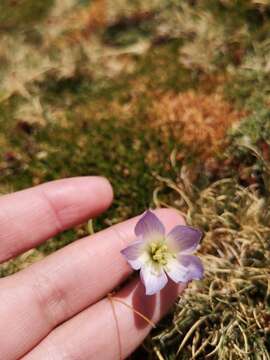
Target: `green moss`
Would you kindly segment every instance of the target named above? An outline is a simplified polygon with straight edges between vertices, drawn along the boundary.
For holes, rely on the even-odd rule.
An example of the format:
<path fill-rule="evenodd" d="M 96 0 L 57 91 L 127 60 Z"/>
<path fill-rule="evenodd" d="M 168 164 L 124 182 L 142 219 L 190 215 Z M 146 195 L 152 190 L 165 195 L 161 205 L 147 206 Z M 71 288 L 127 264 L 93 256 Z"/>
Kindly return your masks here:
<path fill-rule="evenodd" d="M 41 1 L 29 0 L 2 0 L 0 4 L 0 30 L 7 30 L 9 31 L 18 30 L 23 27 L 25 29 L 44 18 L 54 3 L 54 0 L 45 0 Z"/>
<path fill-rule="evenodd" d="M 126 46 L 131 45 L 143 39 L 147 39 L 151 38 L 156 24 L 153 20 L 152 16 L 145 17 L 147 18 L 142 17 L 141 19 L 137 17 L 131 18 L 132 19 L 125 18 L 121 20 L 117 23 L 110 26 L 106 29 L 103 35 L 103 41 L 111 46 Z"/>
<path fill-rule="evenodd" d="M 4 179 L 18 189 L 32 185 L 33 179 L 38 173 L 39 182 L 47 181 L 63 177 L 98 174 L 108 177 L 111 181 L 115 189 L 115 202 L 111 213 L 120 218 L 131 216 L 143 211 L 151 202 L 154 182 L 151 174 L 153 170 L 162 170 L 160 165 L 153 168 L 146 163 L 145 159 L 150 149 L 158 147 L 158 134 L 146 129 L 142 130 L 136 124 L 137 119 L 133 119 L 126 124 L 118 124 L 117 119 L 111 118 L 100 121 L 84 118 L 83 121 L 69 114 L 75 124 L 67 129 L 55 124 L 49 126 L 44 129 L 37 129 L 35 133 L 30 135 L 23 134 L 17 128 L 9 133 L 9 139 L 12 149 L 20 153 L 22 149 L 27 149 L 24 158 L 17 168 L 11 168 Z M 35 154 L 42 151 L 46 151 L 46 157 L 40 160 L 36 158 Z M 84 146 L 79 145 L 83 136 Z M 168 153 L 163 153 L 164 162 Z"/>
<path fill-rule="evenodd" d="M 266 108 L 261 108 L 243 120 L 242 119 L 241 123 L 232 133 L 233 138 L 237 141 L 246 137 L 247 137 L 250 145 L 256 145 L 260 142 L 264 141 L 269 143 L 270 135 L 270 110 Z"/>
<path fill-rule="evenodd" d="M 182 39 L 172 39 L 163 44 L 153 46 L 139 62 L 137 72 L 136 71 L 137 76 L 142 77 L 142 81 L 147 83 L 148 86 L 147 91 L 156 91 L 154 90 L 163 91 L 170 90 L 175 92 L 184 91 L 195 86 L 198 82 L 199 75 L 196 71 L 193 72 L 183 66 L 179 62 L 179 50 L 182 45 Z"/>
<path fill-rule="evenodd" d="M 244 108 L 243 107 L 249 111 L 253 111 L 265 106 L 270 92 L 269 79 L 268 74 L 259 71 L 251 70 L 244 70 L 244 71 L 240 69 L 224 86 L 224 93 L 228 100 L 232 102 L 240 108 Z"/>

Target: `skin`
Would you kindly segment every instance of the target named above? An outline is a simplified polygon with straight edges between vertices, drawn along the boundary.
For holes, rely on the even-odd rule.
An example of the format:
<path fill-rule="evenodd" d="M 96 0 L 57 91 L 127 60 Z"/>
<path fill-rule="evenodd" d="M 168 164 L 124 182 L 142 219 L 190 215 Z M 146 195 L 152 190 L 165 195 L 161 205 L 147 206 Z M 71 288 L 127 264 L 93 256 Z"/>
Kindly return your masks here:
<path fill-rule="evenodd" d="M 152 296 L 145 296 L 145 290 L 137 276 L 126 282 L 132 271 L 119 251 L 135 239 L 134 227 L 139 218 L 136 217 L 97 233 L 79 240 L 54 253 L 46 258 L 15 274 L 0 280 L 0 339 L 1 359 L 10 360 L 20 359 L 27 360 L 81 360 L 98 359 L 111 360 L 125 358 L 137 348 L 151 329 L 150 325 L 126 306 L 115 300 L 120 299 L 140 312 L 155 323 L 166 313 L 176 298 L 183 291 L 184 286 L 171 283 L 160 293 Z M 78 177 L 54 181 L 12 194 L 5 195 L 0 198 L 0 262 L 3 262 L 45 241 L 49 238 L 63 231 L 98 215 L 108 208 L 113 198 L 113 191 L 108 181 L 101 177 Z M 166 227 L 166 231 L 179 224 L 184 224 L 184 219 L 173 209 L 160 209 L 155 212 Z M 111 301 L 108 295 L 117 286 L 123 284 L 113 296 L 117 299 Z"/>

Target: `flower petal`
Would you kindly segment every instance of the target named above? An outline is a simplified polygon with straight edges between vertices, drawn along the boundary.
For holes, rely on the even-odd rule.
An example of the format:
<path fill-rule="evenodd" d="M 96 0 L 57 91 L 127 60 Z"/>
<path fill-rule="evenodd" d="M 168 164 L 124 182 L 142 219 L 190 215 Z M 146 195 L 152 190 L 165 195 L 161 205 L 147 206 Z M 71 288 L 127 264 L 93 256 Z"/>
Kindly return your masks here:
<path fill-rule="evenodd" d="M 165 234 L 165 228 L 161 222 L 154 213 L 148 210 L 138 222 L 135 228 L 135 234 L 138 236 L 142 236 L 145 240 L 149 241 L 156 240 L 162 240 Z"/>
<path fill-rule="evenodd" d="M 136 270 L 140 269 L 143 263 L 142 260 L 143 251 L 145 242 L 142 240 L 136 240 L 129 246 L 120 251 L 122 252 L 121 253 L 125 258 L 134 270 Z"/>
<path fill-rule="evenodd" d="M 177 259 L 173 259 L 173 257 L 168 263 L 166 266 L 165 270 L 167 274 L 173 281 L 177 283 L 182 282 L 187 282 L 189 278 L 188 277 L 189 272 L 187 268 L 180 263 Z"/>
<path fill-rule="evenodd" d="M 188 271 L 188 281 L 193 280 L 191 279 L 198 280 L 199 280 L 203 278 L 204 270 L 203 265 L 201 261 L 197 256 L 191 255 L 186 255 L 182 254 L 184 255 L 180 255 L 177 257 L 179 261 L 183 266 L 187 267 Z"/>
<path fill-rule="evenodd" d="M 141 280 L 143 283 L 145 287 L 146 291 L 146 295 L 152 295 L 158 292 L 163 288 L 164 288 L 167 283 L 168 280 L 166 275 L 162 268 L 157 268 L 148 263 L 148 264 L 142 267 L 140 273 Z"/>
<path fill-rule="evenodd" d="M 189 254 L 194 252 L 199 244 L 200 240 L 202 236 L 202 232 L 199 230 L 189 226 L 179 225 L 175 227 L 174 227 L 167 236 L 167 241 L 169 246 L 173 251 L 178 252 Z"/>

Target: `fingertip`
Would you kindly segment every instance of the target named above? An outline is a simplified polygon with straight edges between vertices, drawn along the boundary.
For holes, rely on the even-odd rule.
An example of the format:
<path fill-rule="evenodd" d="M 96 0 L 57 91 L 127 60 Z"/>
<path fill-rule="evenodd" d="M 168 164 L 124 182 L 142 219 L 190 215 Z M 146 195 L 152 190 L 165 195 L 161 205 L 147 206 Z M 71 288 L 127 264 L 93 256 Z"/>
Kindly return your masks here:
<path fill-rule="evenodd" d="M 184 217 L 181 214 L 177 209 L 171 208 L 162 208 L 154 210 L 155 214 L 159 217 L 162 222 L 163 222 L 167 229 L 171 229 L 173 227 L 178 225 L 182 225 L 186 224 Z"/>
<path fill-rule="evenodd" d="M 106 210 L 111 204 L 113 197 L 113 191 L 109 182 L 106 178 L 97 176 L 82 176 L 56 180 L 14 193 L 2 196 L 0 200 L 1 206 L 0 218 L 1 230 L 0 255 L 0 261 L 9 259 L 19 253 L 34 247 L 51 237 L 62 231 L 82 223 L 97 216 Z"/>
<path fill-rule="evenodd" d="M 96 177 L 99 182 L 102 189 L 101 189 L 103 194 L 106 194 L 107 202 L 108 200 L 109 205 L 112 203 L 114 195 L 113 188 L 109 180 L 105 177 L 101 176 L 98 176 Z M 89 178 L 91 178 L 90 176 Z"/>
<path fill-rule="evenodd" d="M 102 176 L 82 176 L 80 177 L 76 177 L 65 179 L 67 183 L 72 185 L 73 191 L 69 191 L 69 196 L 71 195 L 70 193 L 75 191 L 77 199 L 78 204 L 91 210 L 94 217 L 95 216 L 104 211 L 111 205 L 113 198 L 113 190 L 111 185 L 108 179 Z"/>

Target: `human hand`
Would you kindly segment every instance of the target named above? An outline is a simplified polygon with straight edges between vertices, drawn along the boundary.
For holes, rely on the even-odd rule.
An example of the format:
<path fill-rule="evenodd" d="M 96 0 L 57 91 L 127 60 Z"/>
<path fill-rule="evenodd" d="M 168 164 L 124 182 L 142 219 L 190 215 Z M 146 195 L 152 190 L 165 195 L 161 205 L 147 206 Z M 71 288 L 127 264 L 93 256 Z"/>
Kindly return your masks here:
<path fill-rule="evenodd" d="M 117 301 L 110 300 L 107 295 L 127 278 L 132 271 L 120 253 L 123 248 L 134 239 L 134 226 L 139 218 L 134 218 L 77 241 L 56 252 L 44 259 L 13 275 L 0 280 L 0 360 L 22 359 L 27 360 L 86 360 L 95 359 L 114 360 L 127 357 L 140 344 L 151 329 L 150 325 L 128 307 Z M 62 231 L 98 215 L 110 205 L 113 196 L 111 187 L 106 179 L 98 177 L 80 177 L 55 181 L 15 193 L 2 196 L 0 200 L 0 262 L 7 260 L 43 242 Z M 164 315 L 184 286 L 171 283 L 157 295 L 147 297 L 142 284 L 135 278 L 126 283 L 114 296 L 141 313 L 155 323 Z M 175 210 L 162 209 L 156 211 L 159 217 L 169 230 L 176 225 L 185 223 L 182 218 Z"/>

